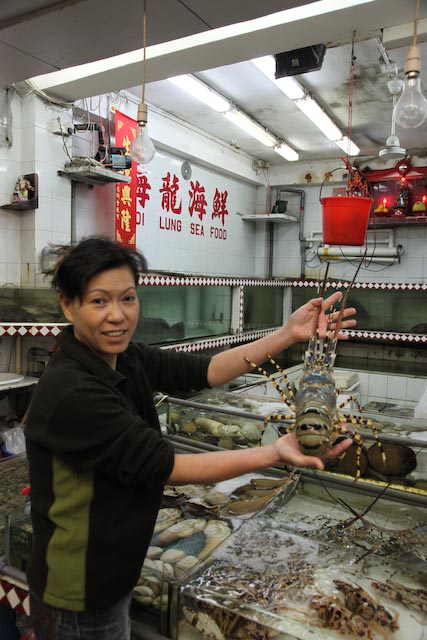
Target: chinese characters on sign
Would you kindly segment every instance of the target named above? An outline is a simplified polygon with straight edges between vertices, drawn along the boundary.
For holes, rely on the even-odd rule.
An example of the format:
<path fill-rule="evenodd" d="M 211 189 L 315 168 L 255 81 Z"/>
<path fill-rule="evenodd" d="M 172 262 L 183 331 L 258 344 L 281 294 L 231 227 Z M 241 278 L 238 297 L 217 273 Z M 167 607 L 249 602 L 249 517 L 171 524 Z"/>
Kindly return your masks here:
<path fill-rule="evenodd" d="M 187 228 L 191 236 L 227 240 L 226 218 L 229 214 L 227 207 L 228 190 L 221 191 L 217 186 L 209 199 L 206 189 L 198 180 L 190 181 L 190 190 L 181 189 L 179 177 L 170 171 L 165 171 L 161 178 L 161 186 L 156 189 L 154 184 L 150 183 L 146 168 L 133 162 L 131 169 L 124 171 L 125 175 L 131 175 L 131 184 L 122 183 L 116 186 L 115 237 L 119 243 L 132 247 L 136 247 L 136 226 L 144 226 L 145 211 L 148 203 L 153 204 L 160 203 L 159 230 L 182 233 Z M 127 155 L 136 131 L 136 121 L 116 110 L 116 145 L 125 147 Z"/>
<path fill-rule="evenodd" d="M 191 219 L 189 227 L 190 235 L 195 236 L 204 236 L 208 234 L 211 238 L 227 240 L 227 231 L 225 227 L 225 217 L 228 216 L 227 203 L 228 191 L 221 192 L 216 188 L 210 208 L 205 195 L 206 189 L 198 180 L 190 183 L 191 188 L 188 192 L 189 200 L 187 211 Z M 183 228 L 182 219 L 183 205 L 182 200 L 179 196 L 179 178 L 174 174 L 168 172 L 162 178 L 162 186 L 159 190 L 161 197 L 161 206 L 164 213 L 159 218 L 159 228 L 163 230 L 181 232 Z"/>
<path fill-rule="evenodd" d="M 132 248 L 136 248 L 136 176 L 137 168 L 135 163 L 132 163 L 132 168 L 124 171 L 124 175 L 131 176 L 131 183 L 119 183 L 116 187 L 115 230 L 115 239 L 122 244 Z M 116 110 L 115 131 L 116 146 L 126 147 L 126 154 L 129 154 L 130 145 L 135 136 L 136 126 L 136 121 Z"/>

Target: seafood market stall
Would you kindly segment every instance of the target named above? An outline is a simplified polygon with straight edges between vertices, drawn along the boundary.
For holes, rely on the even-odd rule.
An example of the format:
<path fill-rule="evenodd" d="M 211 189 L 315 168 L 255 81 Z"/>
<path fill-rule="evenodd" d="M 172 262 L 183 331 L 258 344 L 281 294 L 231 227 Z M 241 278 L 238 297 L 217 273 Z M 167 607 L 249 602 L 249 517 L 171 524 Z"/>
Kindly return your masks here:
<path fill-rule="evenodd" d="M 162 508 L 159 513 L 151 545 L 148 550 L 140 578 L 133 595 L 132 616 L 135 621 L 146 622 L 148 618 L 154 627 L 168 638 L 175 638 L 181 598 L 181 590 L 198 568 L 209 563 L 212 553 L 242 526 L 244 522 L 259 515 L 269 504 L 276 503 L 284 504 L 295 492 L 299 479 L 298 474 L 285 474 L 272 469 L 268 472 L 257 474 L 247 474 L 238 478 L 206 486 L 185 485 L 166 489 Z"/>
<path fill-rule="evenodd" d="M 362 436 L 347 458 L 321 472 L 308 469 L 276 468 L 205 487 L 191 485 L 167 488 L 143 569 L 134 591 L 131 611 L 134 638 L 168 638 L 172 640 L 276 638 L 280 640 L 309 640 L 366 638 L 370 640 L 427 640 L 427 493 L 426 422 L 409 415 L 387 415 L 368 398 L 369 412 L 360 409 L 363 396 L 357 380 L 344 374 L 341 378 L 350 388 L 338 388 L 349 416 L 345 428 Z M 277 383 L 291 396 L 299 382 L 297 368 L 286 383 L 278 372 L 269 382 L 257 376 L 245 386 L 231 390 L 216 390 L 189 399 L 163 398 L 160 418 L 165 435 L 180 452 L 257 446 L 276 438 L 293 424 L 292 411 L 277 394 Z M 27 465 L 25 455 L 0 463 L 0 490 L 9 496 L 2 506 L 3 537 L 0 579 L 4 600 L 26 613 L 28 609 L 25 575 L 32 535 L 26 500 L 21 491 L 27 485 Z M 283 420 L 265 419 L 280 414 Z M 386 466 L 380 453 L 385 452 Z"/>
<path fill-rule="evenodd" d="M 134 590 L 131 614 L 134 628 L 133 633 L 134 638 L 169 638 L 176 635 L 175 626 L 171 627 L 171 620 L 177 620 L 181 586 L 186 583 L 196 568 L 209 559 L 212 552 L 240 527 L 245 520 L 254 516 L 274 501 L 283 502 L 289 499 L 295 490 L 299 479 L 297 474 L 286 474 L 274 468 L 266 472 L 245 475 L 235 479 L 203 487 L 192 485 L 166 488 L 158 516 L 152 541 L 137 585 Z M 22 493 L 28 483 L 28 467 L 25 454 L 4 462 L 0 467 L 0 490 L 7 499 L 2 502 L 2 517 L 0 557 L 0 602 L 13 610 L 23 618 L 22 624 L 28 624 L 29 602 L 25 573 L 30 556 L 32 540 L 32 530 L 28 500 Z"/>
<path fill-rule="evenodd" d="M 297 638 L 303 640 L 315 638 L 427 639 L 427 537 L 427 466 L 426 449 L 427 421 L 413 418 L 413 408 L 363 397 L 356 379 L 343 374 L 337 380 L 349 380 L 348 388 L 338 388 L 340 410 L 346 413 L 345 430 L 360 434 L 359 440 L 339 462 L 329 465 L 324 472 L 301 468 L 298 490 L 285 505 L 273 506 L 245 523 L 224 542 L 181 590 L 181 603 L 176 627 L 178 640 L 201 637 L 224 638 Z M 286 381 L 278 373 L 265 380 L 231 392 L 210 392 L 187 401 L 170 398 L 167 428 L 173 440 L 191 439 L 195 446 L 234 448 L 259 445 L 276 438 L 293 424 L 293 408 L 276 399 L 278 384 L 287 400 L 292 399 L 301 370 L 299 366 Z M 362 398 L 370 412 L 362 410 Z M 278 422 L 270 417 L 280 415 Z"/>
<path fill-rule="evenodd" d="M 380 501 L 348 491 L 327 488 L 305 479 L 296 494 L 283 505 L 273 505 L 257 517 L 247 521 L 214 552 L 208 565 L 202 568 L 182 589 L 177 632 L 178 640 L 212 637 L 218 639 L 247 638 L 264 638 L 312 640 L 355 638 L 402 640 L 427 638 L 427 516 L 425 508 L 409 507 L 401 502 Z"/>

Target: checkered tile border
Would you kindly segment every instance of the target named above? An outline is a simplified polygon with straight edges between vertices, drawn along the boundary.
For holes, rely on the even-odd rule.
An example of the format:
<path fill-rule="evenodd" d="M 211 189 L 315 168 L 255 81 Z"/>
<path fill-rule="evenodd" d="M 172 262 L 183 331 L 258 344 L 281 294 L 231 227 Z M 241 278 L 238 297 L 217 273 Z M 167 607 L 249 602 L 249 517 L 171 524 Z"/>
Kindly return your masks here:
<path fill-rule="evenodd" d="M 16 323 L 9 323 L 0 323 L 0 337 L 36 336 L 41 337 L 51 336 L 55 337 L 59 335 L 63 327 L 67 326 L 68 323 Z"/>
<path fill-rule="evenodd" d="M 427 290 L 427 283 L 389 283 L 367 282 L 357 282 L 352 286 L 356 289 L 378 290 L 425 291 Z M 280 285 L 285 287 L 306 288 L 312 287 L 317 288 L 319 287 L 319 280 L 282 280 Z M 340 289 L 349 285 L 349 281 L 332 281 L 328 283 L 328 288 Z"/>
<path fill-rule="evenodd" d="M 151 275 L 140 276 L 139 284 L 145 286 L 267 286 L 271 287 L 273 286 L 280 287 L 284 286 L 284 281 L 273 279 L 269 280 L 253 278 L 213 277 L 179 276 Z"/>

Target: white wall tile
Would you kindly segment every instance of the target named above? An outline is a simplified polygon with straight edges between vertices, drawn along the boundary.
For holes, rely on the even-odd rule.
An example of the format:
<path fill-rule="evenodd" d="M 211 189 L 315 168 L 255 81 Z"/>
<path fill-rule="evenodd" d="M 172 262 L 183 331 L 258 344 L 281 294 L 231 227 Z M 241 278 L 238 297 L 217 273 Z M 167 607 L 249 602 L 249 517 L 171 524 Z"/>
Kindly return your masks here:
<path fill-rule="evenodd" d="M 398 403 L 406 400 L 407 386 L 407 380 L 405 377 L 396 375 L 397 376 L 393 376 L 389 375 L 387 378 L 387 393 L 386 398 L 391 402 L 395 401 Z"/>
<path fill-rule="evenodd" d="M 51 215 L 52 223 L 51 227 L 52 229 L 52 233 L 60 232 L 61 233 L 71 233 L 71 210 L 70 203 L 65 200 L 52 199 L 51 203 L 52 207 L 52 217 Z"/>
<path fill-rule="evenodd" d="M 8 262 L 6 265 L 6 285 L 12 285 L 18 287 L 20 286 L 20 262 L 16 263 Z"/>
<path fill-rule="evenodd" d="M 32 262 L 34 261 L 35 249 L 35 231 L 30 229 L 26 230 L 21 230 L 20 236 L 21 240 L 21 259 L 23 263 Z"/>
<path fill-rule="evenodd" d="M 427 386 L 427 378 L 418 378 L 412 377 L 414 378 L 408 378 L 407 389 L 407 393 L 406 397 L 408 401 L 418 402 L 423 394 Z"/>
<path fill-rule="evenodd" d="M 5 286 L 5 285 L 7 282 L 7 264 L 4 262 L 0 262 L 0 287 Z"/>

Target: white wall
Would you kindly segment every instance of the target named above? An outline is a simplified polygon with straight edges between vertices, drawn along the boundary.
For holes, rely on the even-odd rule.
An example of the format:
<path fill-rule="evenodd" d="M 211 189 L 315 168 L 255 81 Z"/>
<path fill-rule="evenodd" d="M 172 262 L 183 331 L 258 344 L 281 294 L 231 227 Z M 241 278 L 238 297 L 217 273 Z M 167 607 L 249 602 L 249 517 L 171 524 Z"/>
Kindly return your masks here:
<path fill-rule="evenodd" d="M 338 168 L 336 163 L 284 163 L 283 168 L 270 169 L 271 194 L 266 192 L 264 175 L 253 170 L 252 159 L 202 134 L 186 123 L 180 123 L 159 112 L 150 113 L 149 123 L 158 147 L 155 158 L 146 168 L 151 187 L 150 197 L 137 228 L 137 244 L 146 254 L 151 270 L 218 276 L 264 277 L 269 274 L 271 257 L 272 277 L 318 277 L 323 270 L 314 251 L 308 253 L 306 265 L 302 262 L 299 235 L 306 237 L 313 231 L 321 231 L 320 185 L 325 172 Z M 10 202 L 17 177 L 23 173 L 37 172 L 39 176 L 39 207 L 34 211 L 12 211 L 0 208 L 0 286 L 47 286 L 40 269 L 40 251 L 50 242 L 68 242 L 75 234 L 77 238 L 95 233 L 113 234 L 115 209 L 115 186 L 94 187 L 78 184 L 72 189 L 71 181 L 57 173 L 69 159 L 68 154 L 93 155 L 96 150 L 96 140 L 80 133 L 64 140 L 51 132 L 51 121 L 59 116 L 63 121 L 73 122 L 71 111 L 47 104 L 33 94 L 21 99 L 15 94 L 13 98 L 13 145 L 11 149 L 0 149 L 0 205 Z M 359 280 L 387 282 L 421 282 L 427 273 L 427 259 L 425 255 L 426 227 L 404 228 L 395 229 L 395 243 L 404 246 L 401 261 L 391 266 L 374 264 L 360 270 Z M 266 212 L 275 197 L 275 184 L 304 190 L 305 200 L 304 224 L 286 222 L 269 227 L 269 223 L 244 221 L 240 214 Z M 167 228 L 171 219 L 179 217 L 163 208 L 161 190 L 167 172 L 177 177 L 179 188 L 177 195 L 182 205 L 180 231 Z M 191 182 L 197 182 L 205 188 L 206 214 L 201 222 L 189 212 Z M 215 190 L 227 194 L 227 213 L 223 224 L 211 218 Z M 352 278 L 355 262 L 331 264 L 330 277 Z M 285 193 L 289 211 L 298 217 L 300 200 L 298 194 Z M 342 172 L 334 171 L 332 181 L 323 187 L 322 195 L 331 195 L 333 186 L 342 186 Z M 191 160 L 192 178 L 185 181 L 180 172 L 183 159 Z M 118 108 L 135 117 L 135 103 L 125 101 Z M 104 118 L 111 111 L 108 99 L 103 99 L 97 105 Z M 225 232 L 222 238 L 211 235 L 212 226 Z M 306 173 L 312 173 L 313 184 L 305 184 Z M 270 239 L 274 250 L 270 256 Z"/>
<path fill-rule="evenodd" d="M 255 275 L 256 263 L 254 246 L 257 239 L 253 225 L 243 222 L 239 213 L 255 212 L 256 185 L 249 182 L 246 175 L 238 179 L 238 174 L 248 172 L 248 159 L 231 151 L 227 159 L 227 149 L 211 140 L 200 141 L 200 134 L 194 133 L 193 149 L 189 143 L 186 150 L 193 152 L 191 180 L 185 181 L 181 174 L 182 154 L 170 152 L 175 142 L 168 123 L 168 144 L 161 144 L 154 159 L 146 169 L 151 188 L 150 198 L 141 214 L 137 232 L 137 245 L 146 254 L 151 270 L 188 274 L 250 276 Z M 79 132 L 66 139 L 51 132 L 51 121 L 59 116 L 63 122 L 73 122 L 71 111 L 48 105 L 34 95 L 21 99 L 15 95 L 13 102 L 14 126 L 14 141 L 12 149 L 0 149 L 0 205 L 11 202 L 14 187 L 19 174 L 37 172 L 39 179 L 39 205 L 36 210 L 24 211 L 0 210 L 0 286 L 45 287 L 47 283 L 40 271 L 40 252 L 50 243 L 64 243 L 92 234 L 114 234 L 115 210 L 115 185 L 95 186 L 72 182 L 66 177 L 57 175 L 73 155 L 93 157 L 97 149 L 97 132 Z M 162 207 L 162 189 L 167 172 L 178 179 L 177 201 L 181 203 L 180 230 L 171 231 L 171 220 L 179 217 Z M 191 181 L 205 188 L 206 212 L 201 221 L 189 212 Z M 224 223 L 212 217 L 215 191 L 226 197 Z M 211 150 L 206 162 L 200 162 L 199 158 L 204 148 Z M 221 162 L 216 172 L 213 168 L 213 161 Z M 178 125 L 177 143 L 183 137 Z M 156 116 L 158 128 L 162 114 Z M 105 101 L 101 107 L 106 116 Z"/>
<path fill-rule="evenodd" d="M 0 149 L 0 192 L 1 204 L 7 204 L 13 201 L 13 191 L 19 175 L 37 172 L 39 180 L 38 208 L 34 210 L 14 211 L 6 209 L 0 210 L 0 286 L 7 284 L 26 287 L 45 286 L 39 264 L 40 250 L 50 242 L 68 242 L 70 235 L 70 198 L 71 188 L 70 181 L 57 175 L 58 169 L 62 168 L 67 158 L 62 138 L 50 133 L 50 121 L 60 114 L 63 119 L 66 110 L 46 105 L 39 99 L 32 95 L 21 99 L 15 94 L 12 102 L 13 124 L 13 144 L 11 149 Z"/>

